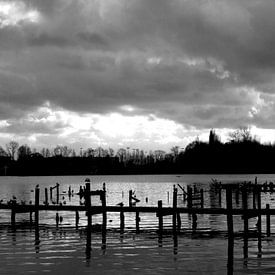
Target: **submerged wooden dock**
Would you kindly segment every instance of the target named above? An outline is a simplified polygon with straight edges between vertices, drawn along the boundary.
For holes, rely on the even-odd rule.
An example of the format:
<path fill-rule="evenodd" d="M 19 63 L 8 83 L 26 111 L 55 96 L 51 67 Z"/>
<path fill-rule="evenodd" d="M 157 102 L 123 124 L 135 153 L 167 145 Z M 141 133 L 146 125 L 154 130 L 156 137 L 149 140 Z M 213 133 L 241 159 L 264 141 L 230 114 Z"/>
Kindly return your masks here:
<path fill-rule="evenodd" d="M 253 184 L 250 182 L 238 184 L 227 184 L 215 183 L 214 187 L 219 199 L 220 207 L 204 207 L 204 193 L 203 189 L 198 189 L 188 186 L 186 191 L 179 185 L 178 185 L 182 192 L 183 197 L 187 202 L 187 207 L 178 207 L 178 189 L 174 185 L 173 192 L 173 201 L 171 207 L 163 207 L 163 203 L 160 199 L 157 206 L 135 206 L 133 202 L 139 201 L 133 194 L 132 190 L 129 191 L 129 205 L 106 205 L 106 189 L 104 183 L 101 190 L 91 190 L 91 184 L 88 178 L 84 186 L 80 188 L 78 195 L 83 197 L 84 201 L 83 205 L 65 205 L 59 202 L 59 184 L 50 188 L 50 199 L 52 199 L 54 189 L 56 194 L 55 204 L 50 204 L 48 198 L 48 189 L 45 187 L 44 204 L 40 204 L 40 190 L 37 185 L 34 191 L 35 200 L 34 204 L 18 203 L 15 198 L 6 203 L 0 203 L 0 209 L 11 210 L 11 225 L 16 227 L 16 215 L 19 213 L 30 213 L 30 222 L 35 226 L 39 226 L 39 216 L 42 211 L 66 211 L 75 212 L 75 226 L 77 227 L 79 223 L 79 212 L 85 212 L 87 217 L 87 228 L 92 228 L 92 215 L 102 214 L 102 225 L 101 227 L 103 231 L 107 229 L 107 214 L 113 212 L 119 213 L 120 221 L 120 229 L 123 230 L 125 226 L 125 213 L 136 213 L 136 232 L 139 232 L 140 222 L 140 213 L 154 213 L 158 218 L 158 232 L 163 232 L 163 216 L 172 216 L 171 225 L 174 233 L 181 231 L 181 218 L 180 214 L 188 214 L 192 215 L 192 229 L 196 231 L 197 225 L 197 215 L 202 214 L 225 215 L 227 218 L 227 228 L 229 236 L 234 234 L 233 216 L 241 216 L 243 220 L 243 232 L 245 236 L 249 231 L 248 224 L 248 220 L 253 217 L 258 217 L 257 228 L 260 237 L 262 235 L 261 216 L 266 215 L 266 234 L 268 237 L 271 233 L 270 226 L 270 216 L 275 215 L 275 209 L 270 208 L 269 203 L 262 209 L 261 200 L 262 193 L 268 191 L 273 193 L 273 184 L 265 185 L 259 185 L 256 181 Z M 242 202 L 242 208 L 232 208 L 232 191 L 234 190 L 236 197 L 240 195 Z M 91 196 L 99 196 L 102 205 L 95 206 L 91 205 Z M 226 192 L 226 207 L 221 207 L 221 202 L 222 192 Z M 253 193 L 252 200 L 252 208 L 248 208 L 248 195 L 249 191 Z M 69 188 L 68 195 L 73 191 Z M 33 219 L 33 212 L 34 214 L 34 222 Z"/>

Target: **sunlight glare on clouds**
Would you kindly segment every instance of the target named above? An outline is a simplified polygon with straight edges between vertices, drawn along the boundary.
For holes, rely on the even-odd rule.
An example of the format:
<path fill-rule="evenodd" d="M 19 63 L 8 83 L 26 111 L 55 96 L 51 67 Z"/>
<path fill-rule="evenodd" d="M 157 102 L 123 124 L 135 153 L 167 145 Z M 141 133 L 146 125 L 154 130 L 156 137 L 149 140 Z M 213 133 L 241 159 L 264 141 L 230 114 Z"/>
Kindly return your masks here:
<path fill-rule="evenodd" d="M 40 15 L 38 11 L 34 10 L 28 10 L 26 6 L 23 2 L 11 2 L 13 1 L 5 2 L 1 1 L 0 4 L 0 28 L 2 28 L 10 26 L 17 26 L 24 22 L 31 23 L 36 23 L 39 21 Z"/>

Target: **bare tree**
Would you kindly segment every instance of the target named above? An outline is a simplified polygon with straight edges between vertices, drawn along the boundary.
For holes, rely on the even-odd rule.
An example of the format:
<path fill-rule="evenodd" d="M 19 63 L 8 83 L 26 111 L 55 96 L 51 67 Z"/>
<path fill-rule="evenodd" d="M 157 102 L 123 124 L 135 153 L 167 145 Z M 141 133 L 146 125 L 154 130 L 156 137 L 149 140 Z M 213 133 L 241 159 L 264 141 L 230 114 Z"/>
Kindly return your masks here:
<path fill-rule="evenodd" d="M 236 142 L 236 143 L 248 141 L 252 141 L 253 137 L 252 138 L 251 132 L 249 127 L 241 127 L 230 133 L 229 134 L 229 138 L 231 142 Z"/>
<path fill-rule="evenodd" d="M 15 159 L 15 155 L 17 150 L 19 146 L 19 143 L 15 141 L 10 141 L 7 145 L 6 143 L 6 147 L 8 154 L 11 158 L 13 160 Z"/>

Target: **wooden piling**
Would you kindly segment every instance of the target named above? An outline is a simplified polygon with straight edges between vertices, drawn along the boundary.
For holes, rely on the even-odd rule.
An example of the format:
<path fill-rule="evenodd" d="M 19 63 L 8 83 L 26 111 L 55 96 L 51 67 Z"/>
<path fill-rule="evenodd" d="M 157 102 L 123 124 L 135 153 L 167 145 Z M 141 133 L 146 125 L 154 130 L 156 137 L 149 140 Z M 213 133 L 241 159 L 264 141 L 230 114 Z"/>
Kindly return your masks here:
<path fill-rule="evenodd" d="M 87 214 L 87 222 L 88 228 L 90 228 L 92 224 L 91 209 L 91 197 L 90 182 L 86 181 L 85 184 L 85 203 Z"/>
<path fill-rule="evenodd" d="M 159 233 L 162 234 L 163 228 L 163 222 L 162 207 L 162 200 L 159 200 L 158 203 L 158 208 L 157 212 L 159 223 Z"/>
<path fill-rule="evenodd" d="M 56 183 L 56 203 L 59 204 L 59 183 Z"/>
<path fill-rule="evenodd" d="M 205 207 L 204 206 L 204 193 L 203 189 L 200 189 L 201 201 L 201 208 Z"/>
<path fill-rule="evenodd" d="M 244 235 L 247 236 L 248 234 L 248 220 L 247 211 L 246 213 L 248 205 L 247 198 L 247 191 L 246 187 L 243 187 L 242 190 L 242 206 L 244 211 L 243 215 L 244 227 Z"/>
<path fill-rule="evenodd" d="M 52 202 L 52 187 L 50 187 L 50 199 Z"/>
<path fill-rule="evenodd" d="M 77 210 L 75 213 L 75 221 L 76 229 L 78 227 L 79 221 L 79 213 Z"/>
<path fill-rule="evenodd" d="M 31 226 L 33 221 L 32 218 L 32 211 L 30 211 L 29 216 Z"/>
<path fill-rule="evenodd" d="M 139 233 L 140 229 L 139 228 L 140 216 L 139 218 L 139 213 L 137 210 L 136 215 L 136 220 L 135 218 L 136 224 L 136 233 Z"/>
<path fill-rule="evenodd" d="M 132 198 L 133 194 L 132 190 L 129 190 L 129 207 L 132 207 Z"/>
<path fill-rule="evenodd" d="M 270 216 L 269 212 L 270 206 L 269 204 L 266 204 L 266 211 L 267 209 L 266 218 L 266 234 L 269 238 L 271 232 L 270 227 Z"/>
<path fill-rule="evenodd" d="M 104 182 L 103 185 L 103 189 L 101 201 L 102 201 L 102 216 L 103 230 L 105 230 L 106 232 L 107 224 L 107 219 L 106 204 L 106 187 Z"/>
<path fill-rule="evenodd" d="M 16 214 L 15 207 L 16 206 L 12 207 L 11 212 L 11 223 L 12 227 L 15 227 L 15 220 Z"/>
<path fill-rule="evenodd" d="M 39 187 L 36 187 L 35 190 L 35 226 L 38 226 L 39 224 L 39 199 L 40 191 Z"/>
<path fill-rule="evenodd" d="M 262 249 L 261 240 L 262 231 L 261 218 L 261 188 L 257 188 L 258 190 L 257 194 L 258 206 L 258 249 L 259 253 L 258 255 L 260 258 L 261 254 L 261 247 Z"/>
<path fill-rule="evenodd" d="M 226 198 L 227 214 L 227 220 L 228 236 L 231 237 L 232 237 L 234 232 L 233 229 L 233 224 L 232 207 L 232 190 L 230 188 L 226 188 Z"/>
<path fill-rule="evenodd" d="M 124 230 L 125 224 L 125 218 L 123 208 L 123 204 L 121 204 L 120 211 L 120 228 L 121 234 Z"/>
<path fill-rule="evenodd" d="M 45 188 L 45 205 L 48 205 L 48 190 L 49 189 Z"/>
<path fill-rule="evenodd" d="M 173 218 L 173 231 L 176 232 L 177 226 L 177 187 L 176 189 L 174 184 L 173 189 L 173 216 L 172 214 Z"/>

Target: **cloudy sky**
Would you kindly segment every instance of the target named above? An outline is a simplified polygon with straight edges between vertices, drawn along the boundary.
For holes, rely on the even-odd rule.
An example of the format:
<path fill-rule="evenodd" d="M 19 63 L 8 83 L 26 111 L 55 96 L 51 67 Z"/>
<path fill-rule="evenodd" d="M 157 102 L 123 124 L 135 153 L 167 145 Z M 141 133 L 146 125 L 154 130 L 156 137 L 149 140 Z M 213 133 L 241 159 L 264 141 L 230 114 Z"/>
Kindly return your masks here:
<path fill-rule="evenodd" d="M 183 147 L 198 136 L 202 140 L 206 138 L 210 129 L 214 128 L 225 140 L 227 131 L 242 126 L 249 126 L 262 142 L 275 140 L 275 1 L 271 0 L 121 0 L 36 0 L 0 1 L 0 142 L 2 146 L 11 139 L 37 147 L 61 145 L 69 145 L 75 149 L 99 146 L 117 148 L 124 147 L 169 150 L 174 144 Z"/>

